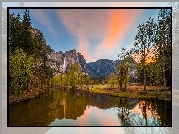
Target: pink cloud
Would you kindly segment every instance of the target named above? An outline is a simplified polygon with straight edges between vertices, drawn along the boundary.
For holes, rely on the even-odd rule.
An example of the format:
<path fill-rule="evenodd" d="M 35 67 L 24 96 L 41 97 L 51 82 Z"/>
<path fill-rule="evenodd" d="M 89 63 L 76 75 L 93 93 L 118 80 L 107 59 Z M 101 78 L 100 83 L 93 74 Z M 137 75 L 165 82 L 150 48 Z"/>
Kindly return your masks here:
<path fill-rule="evenodd" d="M 89 120 L 89 115 L 92 114 L 92 111 L 88 109 L 84 111 L 84 114 L 79 118 L 81 118 L 83 119 L 80 119 L 79 124 L 79 126 L 86 126 L 84 125 L 88 126 L 89 125 L 90 127 L 90 122 L 88 122 Z"/>
<path fill-rule="evenodd" d="M 90 122 L 90 117 L 94 117 L 92 118 L 97 120 L 95 121 L 98 122 L 100 125 L 105 126 L 114 126 L 119 125 L 119 124 L 118 120 L 116 116 L 110 114 L 106 111 L 102 113 L 101 112 L 97 107 L 90 107 L 90 109 L 86 109 L 84 112 L 84 114 L 80 117 L 79 122 L 79 126 L 82 126 L 87 125 L 85 126 L 91 125 Z"/>
<path fill-rule="evenodd" d="M 101 44 L 100 43 L 98 47 L 99 53 L 95 56 L 99 57 L 105 53 L 114 53 L 112 52 L 119 48 L 120 45 L 122 45 L 121 43 L 124 39 L 128 31 L 129 30 L 139 14 L 143 11 L 141 10 L 122 9 L 120 10 L 111 10 L 110 13 L 110 21 L 108 25 L 108 35 L 104 39 Z"/>
<path fill-rule="evenodd" d="M 84 9 L 71 9 L 67 10 L 57 10 L 57 12 L 61 20 L 66 28 L 74 35 L 78 38 L 77 45 L 77 51 L 78 51 L 83 54 L 86 60 L 90 61 L 94 60 L 90 53 L 91 50 L 89 50 L 91 44 L 89 44 L 89 38 L 97 39 L 102 38 L 104 38 L 106 35 L 107 22 L 109 21 L 108 15 L 108 11 L 106 10 L 97 9 L 92 10 Z M 98 46 L 91 46 L 95 48 Z"/>
<path fill-rule="evenodd" d="M 94 10 L 86 9 L 65 9 L 63 10 L 57 10 L 59 17 L 64 25 L 71 33 L 77 37 L 77 51 L 78 51 L 83 54 L 85 59 L 88 61 L 94 61 L 98 59 L 103 58 L 108 54 L 111 54 L 118 49 L 125 37 L 128 31 L 132 26 L 137 17 L 142 11 L 143 10 L 119 9 L 92 9 Z M 89 39 L 101 39 L 102 41 L 101 43 L 91 46 L 93 45 L 89 43 Z"/>

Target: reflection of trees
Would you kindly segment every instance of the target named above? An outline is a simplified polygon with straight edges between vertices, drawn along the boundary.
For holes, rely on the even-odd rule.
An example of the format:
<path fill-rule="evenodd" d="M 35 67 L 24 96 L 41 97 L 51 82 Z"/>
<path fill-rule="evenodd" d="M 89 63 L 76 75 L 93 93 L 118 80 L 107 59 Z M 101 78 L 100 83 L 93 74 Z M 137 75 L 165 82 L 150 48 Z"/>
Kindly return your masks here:
<path fill-rule="evenodd" d="M 64 118 L 76 120 L 78 116 L 79 117 L 84 114 L 84 112 L 87 106 L 95 106 L 101 109 L 107 109 L 113 107 L 118 107 L 118 116 L 119 120 L 123 126 L 142 126 L 149 125 L 147 126 L 155 125 L 169 125 L 171 120 L 168 116 L 169 116 L 168 111 L 171 108 L 169 103 L 161 103 L 160 101 L 150 100 L 142 100 L 138 102 L 138 99 L 127 98 L 123 98 L 104 96 L 99 95 L 95 94 L 94 95 L 68 90 L 52 90 L 54 89 L 48 91 L 41 95 L 39 99 L 35 99 L 28 101 L 10 105 L 9 111 L 10 125 L 15 125 L 20 126 L 18 125 L 37 126 L 46 126 L 50 124 L 57 118 L 60 120 Z M 137 108 L 137 112 L 132 111 Z M 168 124 L 167 123 L 168 120 Z"/>
<path fill-rule="evenodd" d="M 83 96 L 79 97 L 77 97 L 75 92 L 73 91 L 69 94 L 67 94 L 66 99 L 66 111 L 65 116 L 67 119 L 71 119 L 76 120 L 77 118 L 78 117 L 79 117 L 84 114 L 84 109 L 85 111 L 87 104 L 86 106 L 85 99 Z"/>
<path fill-rule="evenodd" d="M 45 94 L 41 95 L 38 99 L 35 99 L 10 105 L 9 106 L 9 125 L 12 126 L 46 126 L 50 124 L 54 119 L 58 117 L 58 118 L 62 119 L 63 117 L 63 112 L 62 114 L 63 108 L 54 98 L 53 100 L 53 94 L 43 93 Z"/>
<path fill-rule="evenodd" d="M 171 119 L 170 111 L 167 111 L 168 108 L 168 110 L 170 109 L 171 111 L 171 103 L 163 102 L 164 101 L 148 100 L 140 100 L 138 104 L 134 109 L 137 109 L 137 111 L 131 110 L 130 112 L 128 108 L 123 108 L 123 107 L 118 109 L 119 113 L 118 112 L 118 117 L 120 120 L 122 124 L 122 125 L 127 126 L 170 126 L 171 124 Z M 159 110 L 161 111 L 158 111 Z"/>
<path fill-rule="evenodd" d="M 126 126 L 130 126 L 129 112 L 129 110 L 123 107 L 117 110 L 119 111 L 118 115 L 118 118 L 120 118 L 122 125 Z"/>
<path fill-rule="evenodd" d="M 172 112 L 172 107 L 171 102 L 163 101 L 158 101 L 156 111 L 158 114 L 160 118 L 160 120 L 159 120 L 161 124 L 161 126 L 171 126 L 171 122 L 172 114 L 171 116 Z"/>
<path fill-rule="evenodd" d="M 142 122 L 142 118 L 140 117 L 136 114 L 130 111 L 129 110 L 129 109 L 122 107 L 123 108 L 119 108 L 118 111 L 118 117 L 120 121 L 122 124 L 120 125 L 127 126 L 142 126 L 143 125 Z"/>

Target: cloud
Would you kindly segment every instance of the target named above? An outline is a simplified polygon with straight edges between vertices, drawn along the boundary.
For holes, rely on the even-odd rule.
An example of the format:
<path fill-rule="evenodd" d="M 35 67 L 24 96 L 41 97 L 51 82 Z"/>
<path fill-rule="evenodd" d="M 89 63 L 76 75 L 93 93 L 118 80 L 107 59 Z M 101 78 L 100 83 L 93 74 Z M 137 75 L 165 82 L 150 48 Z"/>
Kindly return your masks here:
<path fill-rule="evenodd" d="M 92 113 L 93 115 L 92 110 L 87 109 L 83 112 L 85 113 L 80 117 L 79 124 L 79 126 L 90 126 L 91 125 L 89 121 L 91 119 L 89 118 Z"/>
<path fill-rule="evenodd" d="M 96 107 L 91 107 L 90 105 L 90 109 L 86 109 L 84 112 L 84 114 L 80 117 L 79 121 L 79 125 L 83 126 L 87 126 L 94 125 L 90 123 L 93 123 L 90 121 L 95 119 L 97 121 L 95 121 L 96 123 L 101 125 L 102 126 L 114 126 L 119 125 L 119 123 L 117 117 L 113 115 L 110 111 L 111 110 L 106 110 L 101 113 L 101 110 Z"/>
<path fill-rule="evenodd" d="M 83 54 L 85 59 L 88 61 L 94 61 L 98 59 L 103 58 L 108 55 L 111 54 L 119 48 L 126 35 L 127 31 L 131 28 L 133 23 L 136 19 L 138 15 L 142 12 L 142 10 L 120 9 L 92 9 L 94 10 L 86 9 L 68 9 L 63 10 L 59 9 L 61 10 L 57 10 L 59 17 L 64 25 L 70 32 L 72 34 L 76 36 L 78 40 L 77 41 L 77 51 L 78 51 Z M 90 45 L 89 40 L 93 38 L 94 39 L 101 39 L 102 41 L 98 44 L 91 44 Z"/>
<path fill-rule="evenodd" d="M 63 10 L 59 9 L 61 10 L 57 10 L 58 15 L 65 27 L 69 30 L 71 34 L 75 35 L 77 38 L 77 50 L 84 55 L 85 59 L 89 61 L 95 60 L 94 59 L 91 55 L 91 48 L 90 50 L 91 47 L 95 48 L 92 50 L 93 52 L 94 50 L 97 46 L 91 46 L 90 42 L 89 44 L 89 39 L 101 39 L 105 37 L 106 35 L 107 26 L 109 19 L 108 11 L 107 10 L 97 9 L 89 10 L 91 9 L 72 9 L 66 10 L 68 9 Z"/>
<path fill-rule="evenodd" d="M 120 48 L 123 44 L 122 43 L 125 38 L 128 31 L 129 30 L 130 30 L 133 24 L 136 20 L 138 15 L 142 12 L 142 10 L 132 9 L 134 10 L 128 9 L 122 9 L 118 10 L 114 10 L 110 11 L 110 21 L 108 25 L 108 35 L 106 37 L 98 47 L 98 52 L 96 56 L 100 58 L 101 57 L 105 54 L 111 54 L 116 50 Z"/>

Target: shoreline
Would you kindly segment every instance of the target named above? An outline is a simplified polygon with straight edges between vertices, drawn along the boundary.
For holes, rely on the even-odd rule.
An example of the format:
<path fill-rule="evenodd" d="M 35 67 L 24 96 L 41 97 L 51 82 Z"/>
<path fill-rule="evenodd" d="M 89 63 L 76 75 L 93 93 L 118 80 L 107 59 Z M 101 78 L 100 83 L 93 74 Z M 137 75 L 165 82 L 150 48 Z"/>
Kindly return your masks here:
<path fill-rule="evenodd" d="M 92 90 L 86 90 L 78 89 L 74 89 L 74 90 L 74 91 L 80 92 L 84 92 L 90 94 L 96 94 L 108 96 L 114 97 L 129 98 L 145 99 L 156 99 L 160 100 L 169 101 L 171 102 L 171 96 L 169 97 L 165 97 L 151 96 L 147 96 L 151 91 L 149 92 L 148 90 L 146 94 L 147 95 L 142 95 L 138 94 L 141 92 L 122 91 L 120 91 L 113 93 L 115 92 L 111 93 L 110 92 L 110 91 L 106 93 L 107 92 L 96 92 Z M 137 94 L 135 96 L 121 95 L 121 93 L 129 94 L 129 95 L 133 94 Z M 103 90 L 105 91 L 105 89 L 100 89 Z M 73 89 L 69 89 L 72 90 Z"/>
<path fill-rule="evenodd" d="M 24 101 L 38 97 L 39 95 L 45 92 L 45 90 L 43 89 L 41 89 L 35 92 L 30 92 L 32 93 L 28 92 L 29 93 L 25 94 L 18 96 L 9 96 L 9 104 L 16 103 L 23 101 Z"/>
<path fill-rule="evenodd" d="M 102 95 L 114 97 L 130 98 L 145 99 L 155 99 L 160 100 L 167 101 L 171 102 L 171 96 L 167 97 L 161 96 L 162 91 L 158 91 L 160 92 L 160 94 L 150 95 L 151 92 L 155 92 L 153 91 L 147 91 L 146 95 L 142 94 L 139 94 L 142 92 L 138 91 L 129 91 L 131 90 L 121 91 L 112 90 L 102 89 L 94 89 L 86 90 L 78 88 L 74 89 L 70 88 L 62 88 L 52 87 L 48 87 L 49 89 L 64 90 L 73 90 L 77 92 L 80 92 L 89 94 L 93 95 L 94 94 Z M 23 101 L 24 101 L 38 97 L 40 94 L 44 93 L 46 89 L 41 89 L 35 92 L 29 93 L 28 93 L 24 95 L 16 96 L 10 96 L 9 99 L 9 104 L 16 103 Z"/>

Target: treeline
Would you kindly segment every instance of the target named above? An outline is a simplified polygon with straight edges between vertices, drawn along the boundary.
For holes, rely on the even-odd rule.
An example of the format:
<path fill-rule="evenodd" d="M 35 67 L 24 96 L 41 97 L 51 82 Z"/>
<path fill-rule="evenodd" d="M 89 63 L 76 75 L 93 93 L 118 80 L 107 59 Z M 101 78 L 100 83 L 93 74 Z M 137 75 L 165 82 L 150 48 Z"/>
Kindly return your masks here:
<path fill-rule="evenodd" d="M 88 75 L 82 72 L 81 69 L 80 65 L 77 63 L 73 63 L 75 64 L 68 64 L 67 67 L 66 72 L 57 74 L 57 75 L 50 79 L 49 85 L 53 87 L 58 87 L 63 88 L 69 86 L 70 86 L 70 88 L 74 89 L 78 86 L 82 88 L 84 84 L 87 88 L 89 86 L 87 85 L 95 84 L 92 82 L 94 81 L 90 79 L 90 75 Z"/>
<path fill-rule="evenodd" d="M 50 68 L 47 63 L 48 62 L 48 58 L 47 56 L 50 51 L 51 53 L 51 48 L 47 45 L 43 35 L 43 33 L 36 29 L 31 26 L 31 21 L 30 17 L 29 12 L 28 10 L 25 10 L 22 19 L 19 14 L 16 17 L 14 13 L 13 14 L 9 14 L 9 64 L 9 93 L 18 95 L 24 91 L 29 91 L 34 89 L 35 88 L 41 88 L 48 84 L 51 77 L 53 77 L 53 69 Z"/>
<path fill-rule="evenodd" d="M 171 68 L 172 44 L 172 25 L 171 20 L 172 22 L 171 9 L 165 9 L 161 9 L 158 14 L 158 19 L 156 23 L 153 18 L 149 18 L 147 22 L 139 24 L 137 28 L 137 34 L 136 32 L 134 47 L 128 50 L 124 49 L 121 52 L 120 57 L 124 60 L 123 64 L 120 65 L 120 69 L 119 70 L 118 75 L 124 74 L 123 81 L 122 79 L 120 85 L 125 82 L 127 78 L 125 74 L 129 72 L 127 69 L 130 66 L 124 67 L 129 63 L 130 65 L 130 62 L 126 59 L 130 57 L 131 58 L 132 57 L 137 63 L 136 65 L 138 80 L 144 84 L 144 91 L 146 94 L 146 85 L 163 85 L 163 87 L 166 93 L 166 86 L 172 87 L 172 73 Z"/>

